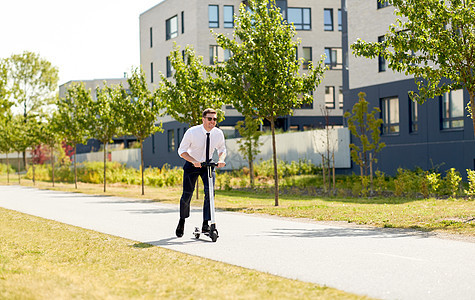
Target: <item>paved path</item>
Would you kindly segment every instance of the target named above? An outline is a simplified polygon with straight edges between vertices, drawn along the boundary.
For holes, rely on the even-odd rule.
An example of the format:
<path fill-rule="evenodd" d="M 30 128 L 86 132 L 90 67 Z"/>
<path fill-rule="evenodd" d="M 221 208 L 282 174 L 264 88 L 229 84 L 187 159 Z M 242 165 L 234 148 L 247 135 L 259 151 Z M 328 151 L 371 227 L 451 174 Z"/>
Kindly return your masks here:
<path fill-rule="evenodd" d="M 220 237 L 215 244 L 205 238 L 197 240 L 192 236 L 193 227 L 201 224 L 201 209 L 193 208 L 191 217 L 187 221 L 184 238 L 176 238 L 174 233 L 178 217 L 177 205 L 166 205 L 145 201 L 106 196 L 94 196 L 75 193 L 57 192 L 17 186 L 0 186 L 0 206 L 6 208 L 117 236 L 122 237 L 265 272 L 337 288 L 346 291 L 386 299 L 475 299 L 475 243 L 435 238 L 425 234 L 406 231 L 330 226 L 317 223 L 218 211 L 216 215 Z"/>

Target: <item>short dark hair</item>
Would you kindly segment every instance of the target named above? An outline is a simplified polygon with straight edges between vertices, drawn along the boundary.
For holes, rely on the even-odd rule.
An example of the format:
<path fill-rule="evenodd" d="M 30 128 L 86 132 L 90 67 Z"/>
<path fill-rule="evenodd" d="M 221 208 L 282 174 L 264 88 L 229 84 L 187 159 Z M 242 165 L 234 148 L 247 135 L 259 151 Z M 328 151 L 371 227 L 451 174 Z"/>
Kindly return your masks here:
<path fill-rule="evenodd" d="M 211 108 L 208 108 L 203 111 L 202 116 L 203 118 L 206 117 L 207 114 L 209 113 L 213 114 L 217 114 L 216 110 L 215 110 Z"/>

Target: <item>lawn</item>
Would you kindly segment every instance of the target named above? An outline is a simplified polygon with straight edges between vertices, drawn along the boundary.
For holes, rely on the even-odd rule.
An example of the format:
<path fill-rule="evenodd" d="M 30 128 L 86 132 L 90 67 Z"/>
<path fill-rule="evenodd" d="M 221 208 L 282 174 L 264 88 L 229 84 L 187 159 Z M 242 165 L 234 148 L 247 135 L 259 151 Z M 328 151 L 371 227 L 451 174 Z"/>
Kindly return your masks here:
<path fill-rule="evenodd" d="M 325 197 L 286 194 L 280 196 L 280 206 L 274 207 L 273 191 L 264 191 L 216 190 L 216 207 L 225 210 L 247 213 L 255 213 L 297 218 L 306 218 L 318 221 L 334 221 L 390 228 L 409 228 L 418 230 L 439 232 L 469 236 L 475 236 L 475 201 L 462 198 L 452 199 L 435 199 L 384 197 L 365 198 Z M 154 201 L 177 204 L 181 194 L 181 187 L 165 187 L 161 188 L 145 187 L 145 195 L 141 197 L 141 187 L 135 185 L 113 184 L 108 186 L 106 194 L 139 199 L 150 199 Z M 93 194 L 103 194 L 103 185 L 80 183 L 76 191 L 73 184 L 56 183 L 54 189 L 50 182 L 37 182 L 36 187 Z M 194 195 L 192 205 L 201 206 L 203 200 L 196 200 Z M 32 181 L 22 179 L 22 184 L 32 186 Z M 6 176 L 0 177 L 0 184 L 6 183 Z M 204 191 L 200 190 L 200 199 Z"/>
<path fill-rule="evenodd" d="M 334 289 L 280 277 L 181 253 L 60 223 L 0 208 L 0 299 L 128 299 L 132 298 L 149 299 L 199 299 L 203 298 L 232 299 L 369 299 Z"/>

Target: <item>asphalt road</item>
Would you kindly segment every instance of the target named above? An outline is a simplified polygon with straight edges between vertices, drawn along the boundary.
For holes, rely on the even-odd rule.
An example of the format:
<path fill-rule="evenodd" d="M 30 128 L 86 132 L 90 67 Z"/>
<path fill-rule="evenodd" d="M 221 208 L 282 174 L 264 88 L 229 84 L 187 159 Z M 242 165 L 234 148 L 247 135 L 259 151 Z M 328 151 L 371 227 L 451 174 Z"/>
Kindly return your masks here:
<path fill-rule="evenodd" d="M 108 196 L 94 196 L 75 193 L 57 192 L 17 186 L 0 186 L 0 206 L 6 208 L 129 239 L 179 251 L 294 279 L 316 283 L 363 295 L 386 299 L 475 299 L 475 242 L 436 238 L 429 234 L 403 230 L 366 228 L 362 227 L 325 225 L 321 223 L 217 211 L 216 219 L 220 237 L 215 244 L 206 237 L 195 239 L 192 233 L 195 226 L 200 226 L 202 221 L 201 207 L 192 208 L 191 217 L 187 220 L 184 237 L 176 238 L 174 233 L 179 215 L 177 206 Z"/>

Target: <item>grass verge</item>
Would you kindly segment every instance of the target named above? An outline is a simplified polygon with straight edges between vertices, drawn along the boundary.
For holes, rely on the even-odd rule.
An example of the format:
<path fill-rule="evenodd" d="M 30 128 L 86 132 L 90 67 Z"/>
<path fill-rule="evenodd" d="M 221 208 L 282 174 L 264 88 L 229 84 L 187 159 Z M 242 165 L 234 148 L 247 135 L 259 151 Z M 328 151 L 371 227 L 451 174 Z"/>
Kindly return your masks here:
<path fill-rule="evenodd" d="M 124 239 L 0 208 L 0 298 L 5 299 L 111 299 L 128 299 L 132 298 L 149 299 L 171 298 L 178 299 L 214 298 L 223 299 L 369 299 L 334 289 L 280 277 L 185 254 Z"/>
<path fill-rule="evenodd" d="M 475 237 L 475 201 L 458 198 L 454 199 L 433 199 L 384 197 L 367 198 L 319 197 L 300 195 L 281 195 L 279 206 L 275 208 L 273 192 L 238 191 L 234 190 L 228 191 L 217 190 L 216 195 L 216 207 L 224 210 L 248 213 L 257 213 L 296 218 L 307 218 L 318 221 L 336 221 L 390 228 L 406 228 L 462 235 Z M 108 185 L 106 195 L 113 195 L 138 199 L 150 199 L 154 201 L 177 204 L 181 194 L 181 187 L 158 188 L 145 187 L 146 196 L 141 196 L 140 186 L 119 184 Z M 57 183 L 53 189 L 50 182 L 37 182 L 36 187 L 93 194 L 104 194 L 103 185 L 80 183 L 76 191 L 73 184 Z M 201 206 L 202 200 L 198 200 L 193 196 L 192 205 Z M 33 186 L 31 181 L 22 179 L 22 185 Z M 0 177 L 0 184 L 6 183 L 6 177 Z M 204 191 L 200 190 L 201 199 Z"/>

